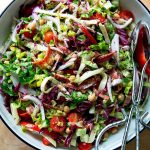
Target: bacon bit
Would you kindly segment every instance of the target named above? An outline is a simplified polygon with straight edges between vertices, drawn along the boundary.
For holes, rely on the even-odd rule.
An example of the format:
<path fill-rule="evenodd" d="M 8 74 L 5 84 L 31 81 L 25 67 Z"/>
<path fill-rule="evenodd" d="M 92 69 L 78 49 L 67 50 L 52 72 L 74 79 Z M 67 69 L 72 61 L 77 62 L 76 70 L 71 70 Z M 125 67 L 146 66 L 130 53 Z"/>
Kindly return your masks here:
<path fill-rule="evenodd" d="M 59 46 L 56 48 L 58 48 L 62 51 L 63 51 L 64 54 L 67 55 L 71 53 L 71 51 L 65 47 L 63 46 Z"/>
<path fill-rule="evenodd" d="M 97 63 L 102 63 L 107 61 L 112 58 L 115 54 L 117 52 L 113 52 L 103 55 L 97 57 L 96 60 Z"/>
<path fill-rule="evenodd" d="M 62 82 L 69 83 L 71 81 L 69 79 L 62 75 L 58 74 L 54 74 L 54 77 L 58 80 Z"/>
<path fill-rule="evenodd" d="M 82 31 L 87 37 L 88 39 L 89 37 L 89 41 L 90 40 L 92 44 L 97 44 L 97 41 L 95 39 L 85 26 L 82 25 L 78 23 L 78 25 Z"/>
<path fill-rule="evenodd" d="M 115 79 L 120 79 L 121 77 L 120 73 L 115 70 L 114 69 L 110 75 L 113 81 Z"/>
<path fill-rule="evenodd" d="M 95 58 L 96 58 L 100 56 L 102 55 L 97 51 L 95 51 Z"/>
<path fill-rule="evenodd" d="M 105 100 L 109 100 L 109 96 L 107 95 L 105 95 L 101 93 L 100 92 L 99 97 L 100 97 Z"/>
<path fill-rule="evenodd" d="M 63 111 L 63 109 L 58 107 L 54 106 L 44 103 L 43 102 L 43 106 L 47 109 L 53 109 Z"/>
<path fill-rule="evenodd" d="M 65 69 L 64 68 L 63 73 L 66 74 L 76 75 L 76 71 L 73 69 Z"/>
<path fill-rule="evenodd" d="M 74 85 L 70 83 L 64 84 L 65 87 L 75 90 L 79 90 L 77 89 L 79 88 Z"/>
<path fill-rule="evenodd" d="M 90 87 L 95 86 L 97 82 L 97 80 L 93 80 L 91 79 L 87 81 L 82 83 L 80 86 L 76 86 L 75 84 L 70 83 L 64 84 L 64 86 L 70 89 L 77 90 L 85 90 Z"/>
<path fill-rule="evenodd" d="M 50 59 L 52 54 L 52 52 L 50 48 L 50 46 L 48 46 L 48 50 L 46 52 L 45 57 L 41 60 L 33 62 L 33 65 L 35 65 L 39 66 L 43 68 L 45 67 L 45 65 L 50 63 Z"/>

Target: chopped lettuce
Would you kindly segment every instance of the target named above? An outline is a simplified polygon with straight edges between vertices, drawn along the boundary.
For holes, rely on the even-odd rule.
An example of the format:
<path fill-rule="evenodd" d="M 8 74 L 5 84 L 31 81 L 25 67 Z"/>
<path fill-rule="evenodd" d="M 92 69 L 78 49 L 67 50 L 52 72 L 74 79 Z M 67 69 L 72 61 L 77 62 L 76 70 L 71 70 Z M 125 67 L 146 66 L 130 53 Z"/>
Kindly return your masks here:
<path fill-rule="evenodd" d="M 132 88 L 132 83 L 134 82 L 131 81 L 127 84 L 126 85 L 124 92 L 127 96 Z"/>
<path fill-rule="evenodd" d="M 144 82 L 144 86 L 146 87 L 150 87 L 150 83 L 148 82 Z"/>
<path fill-rule="evenodd" d="M 37 113 L 39 114 L 35 116 L 34 114 L 31 114 L 32 119 L 34 123 L 38 125 L 39 128 L 48 128 L 49 126 L 49 120 L 48 119 L 42 120 L 42 116 L 41 113 Z"/>
<path fill-rule="evenodd" d="M 81 35 L 77 36 L 77 39 L 80 41 L 85 41 L 86 40 L 86 36 L 84 35 Z"/>
<path fill-rule="evenodd" d="M 131 56 L 129 51 L 125 51 L 121 50 L 119 52 L 119 60 L 120 58 L 119 68 L 122 70 L 132 70 L 133 65 L 132 67 L 132 65 Z"/>
<path fill-rule="evenodd" d="M 103 41 L 97 44 L 89 46 L 91 47 L 89 48 L 94 51 L 96 50 L 97 51 L 104 51 L 104 52 L 109 50 L 109 44 L 108 44 L 104 41 Z"/>
<path fill-rule="evenodd" d="M 83 15 L 82 13 L 80 17 L 83 18 L 89 18 L 90 17 L 88 13 L 84 13 Z"/>
<path fill-rule="evenodd" d="M 123 85 L 125 89 L 124 88 L 124 92 L 127 96 L 132 88 L 132 84 L 133 84 L 132 78 L 124 78 L 123 81 Z"/>
<path fill-rule="evenodd" d="M 97 35 L 97 40 L 100 42 L 102 42 L 104 39 L 102 34 L 100 33 L 98 34 Z"/>
<path fill-rule="evenodd" d="M 113 25 L 109 22 L 108 21 L 105 25 L 108 32 L 108 34 L 111 40 L 112 40 L 115 34 L 115 29 Z"/>
<path fill-rule="evenodd" d="M 128 60 L 120 61 L 119 66 L 120 69 L 123 70 L 127 69 L 128 70 L 132 70 L 132 65 L 131 61 L 127 59 Z"/>
<path fill-rule="evenodd" d="M 21 17 L 21 19 L 19 20 L 21 20 L 26 24 L 27 24 L 33 20 L 33 18 L 31 17 Z"/>
<path fill-rule="evenodd" d="M 82 102 L 88 99 L 88 94 L 84 94 L 78 91 L 74 91 L 71 93 L 71 97 L 74 103 L 78 103 L 77 104 Z"/>
<path fill-rule="evenodd" d="M 6 73 L 13 73 L 17 75 L 19 79 L 20 83 L 24 84 L 28 84 L 34 77 L 35 73 L 30 59 L 28 57 L 26 61 L 22 60 L 21 62 L 13 61 L 13 59 L 11 60 L 9 64 L 0 64 L 3 66 Z"/>
<path fill-rule="evenodd" d="M 92 62 L 93 61 L 87 61 L 83 62 L 86 63 L 84 64 L 94 69 L 97 69 L 98 68 L 97 64 Z"/>
<path fill-rule="evenodd" d="M 21 101 L 21 104 L 19 108 L 20 109 L 24 111 L 25 111 L 28 106 L 32 104 L 32 102 L 30 101 Z"/>
<path fill-rule="evenodd" d="M 42 81 L 43 81 L 45 77 L 48 77 L 44 74 L 35 74 L 35 75 L 32 81 L 30 81 L 29 86 L 32 87 L 40 87 L 42 83 Z"/>
<path fill-rule="evenodd" d="M 20 119 L 17 109 L 20 107 L 20 103 L 16 104 L 18 103 L 11 103 L 10 106 L 12 116 L 16 123 L 17 125 L 19 123 Z"/>
<path fill-rule="evenodd" d="M 73 0 L 73 3 L 78 4 L 79 2 L 79 0 Z"/>
<path fill-rule="evenodd" d="M 7 94 L 11 96 L 15 96 L 18 94 L 14 92 L 14 88 L 15 88 L 10 78 L 11 77 L 6 76 L 3 81 L 1 85 L 2 91 Z"/>
<path fill-rule="evenodd" d="M 107 61 L 103 63 L 103 66 L 108 70 L 110 70 L 115 66 L 112 64 L 108 61 Z"/>

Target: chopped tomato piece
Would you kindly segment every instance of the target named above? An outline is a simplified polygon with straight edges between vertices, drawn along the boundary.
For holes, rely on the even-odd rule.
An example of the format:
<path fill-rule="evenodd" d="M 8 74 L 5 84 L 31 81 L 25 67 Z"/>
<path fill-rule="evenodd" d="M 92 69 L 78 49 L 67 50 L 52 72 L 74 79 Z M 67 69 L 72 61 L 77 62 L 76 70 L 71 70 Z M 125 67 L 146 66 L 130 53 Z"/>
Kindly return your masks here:
<path fill-rule="evenodd" d="M 38 65 L 39 66 L 44 67 L 44 65 L 49 63 L 51 56 L 52 52 L 49 46 L 48 49 L 46 52 L 46 53 L 45 57 L 41 60 L 33 62 L 34 65 Z"/>
<path fill-rule="evenodd" d="M 75 123 L 79 121 L 79 115 L 77 113 L 73 112 L 69 114 L 68 117 L 68 121 L 70 122 L 74 122 Z"/>
<path fill-rule="evenodd" d="M 59 133 L 63 132 L 66 128 L 66 121 L 64 117 L 62 116 L 54 116 L 50 121 L 50 126 L 52 129 L 54 131 L 58 133 Z"/>
<path fill-rule="evenodd" d="M 19 124 L 23 127 L 26 127 L 24 128 L 30 131 L 40 132 L 40 128 L 38 127 L 39 126 L 31 123 L 26 122 L 22 122 Z"/>
<path fill-rule="evenodd" d="M 78 149 L 81 150 L 91 150 L 92 149 L 92 145 L 93 144 L 89 143 L 80 142 L 78 145 Z"/>
<path fill-rule="evenodd" d="M 21 110 L 18 110 L 18 113 L 20 117 L 25 118 L 30 118 L 30 114 L 25 111 Z"/>
<path fill-rule="evenodd" d="M 134 21 L 134 17 L 135 18 L 132 12 L 128 10 L 122 10 L 122 12 L 121 10 L 119 14 L 120 16 L 120 17 L 126 20 L 130 19 L 131 17 Z"/>
<path fill-rule="evenodd" d="M 89 37 L 89 41 L 90 40 L 92 44 L 97 44 L 97 41 L 95 39 L 85 26 L 84 26 L 80 24 L 78 24 L 78 25 L 82 31 L 85 35 L 85 37 L 86 35 L 88 39 Z"/>
<path fill-rule="evenodd" d="M 107 61 L 111 59 L 115 54 L 115 52 L 110 52 L 110 53 L 102 55 L 100 55 L 100 56 L 96 58 L 96 62 L 98 63 L 102 63 Z"/>
<path fill-rule="evenodd" d="M 50 143 L 44 136 L 42 139 L 43 144 L 46 145 L 50 145 Z"/>
<path fill-rule="evenodd" d="M 49 31 L 45 33 L 44 38 L 45 41 L 48 45 L 50 42 L 50 41 L 55 40 L 53 32 Z"/>
<path fill-rule="evenodd" d="M 106 22 L 106 18 L 99 13 L 95 13 L 95 15 L 94 13 L 92 17 L 91 15 L 91 19 L 98 19 L 102 24 Z"/>

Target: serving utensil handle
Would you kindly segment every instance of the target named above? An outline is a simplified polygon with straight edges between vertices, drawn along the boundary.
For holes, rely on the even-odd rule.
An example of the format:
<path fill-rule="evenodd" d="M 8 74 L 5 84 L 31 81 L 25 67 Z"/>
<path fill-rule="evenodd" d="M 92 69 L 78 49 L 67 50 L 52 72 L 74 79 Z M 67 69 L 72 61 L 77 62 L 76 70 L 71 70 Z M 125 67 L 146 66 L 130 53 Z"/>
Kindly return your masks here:
<path fill-rule="evenodd" d="M 125 150 L 127 140 L 129 128 L 132 117 L 134 109 L 135 109 L 134 106 L 135 105 L 132 105 L 129 115 L 127 121 L 125 125 L 125 129 L 122 142 L 121 150 Z"/>
<path fill-rule="evenodd" d="M 136 108 L 136 118 L 135 123 L 136 137 L 136 150 L 140 150 L 140 142 L 139 129 L 139 122 L 140 118 L 138 106 L 136 106 L 135 110 Z"/>

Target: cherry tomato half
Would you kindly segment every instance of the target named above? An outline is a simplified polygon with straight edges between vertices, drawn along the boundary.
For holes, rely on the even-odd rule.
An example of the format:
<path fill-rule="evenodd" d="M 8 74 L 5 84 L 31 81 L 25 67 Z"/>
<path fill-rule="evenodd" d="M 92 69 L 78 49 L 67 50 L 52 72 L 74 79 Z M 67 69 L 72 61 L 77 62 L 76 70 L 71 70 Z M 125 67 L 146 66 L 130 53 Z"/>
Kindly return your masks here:
<path fill-rule="evenodd" d="M 120 17 L 126 20 L 127 20 L 131 18 L 134 20 L 134 16 L 132 12 L 128 10 L 122 10 L 122 12 L 121 10 L 119 14 L 120 16 Z"/>
<path fill-rule="evenodd" d="M 50 143 L 44 136 L 42 139 L 43 144 L 46 145 L 50 145 Z"/>
<path fill-rule="evenodd" d="M 78 144 L 78 149 L 81 150 L 91 150 L 92 148 L 92 144 L 90 143 L 86 143 L 82 142 Z"/>
<path fill-rule="evenodd" d="M 54 36 L 53 32 L 49 31 L 45 33 L 44 37 L 44 41 L 48 44 L 49 44 L 51 40 L 54 40 Z"/>
<path fill-rule="evenodd" d="M 79 115 L 77 113 L 73 112 L 74 113 L 70 113 L 68 116 L 68 121 L 71 122 L 75 122 L 75 123 L 79 121 Z"/>
<path fill-rule="evenodd" d="M 62 116 L 54 116 L 50 121 L 50 126 L 52 129 L 54 131 L 58 133 L 59 133 L 63 132 L 66 128 L 66 121 L 64 117 Z"/>
<path fill-rule="evenodd" d="M 99 13 L 94 13 L 96 14 L 92 14 L 94 15 L 90 18 L 93 19 L 98 19 L 101 23 L 105 23 L 106 22 L 106 18 L 104 17 Z"/>

